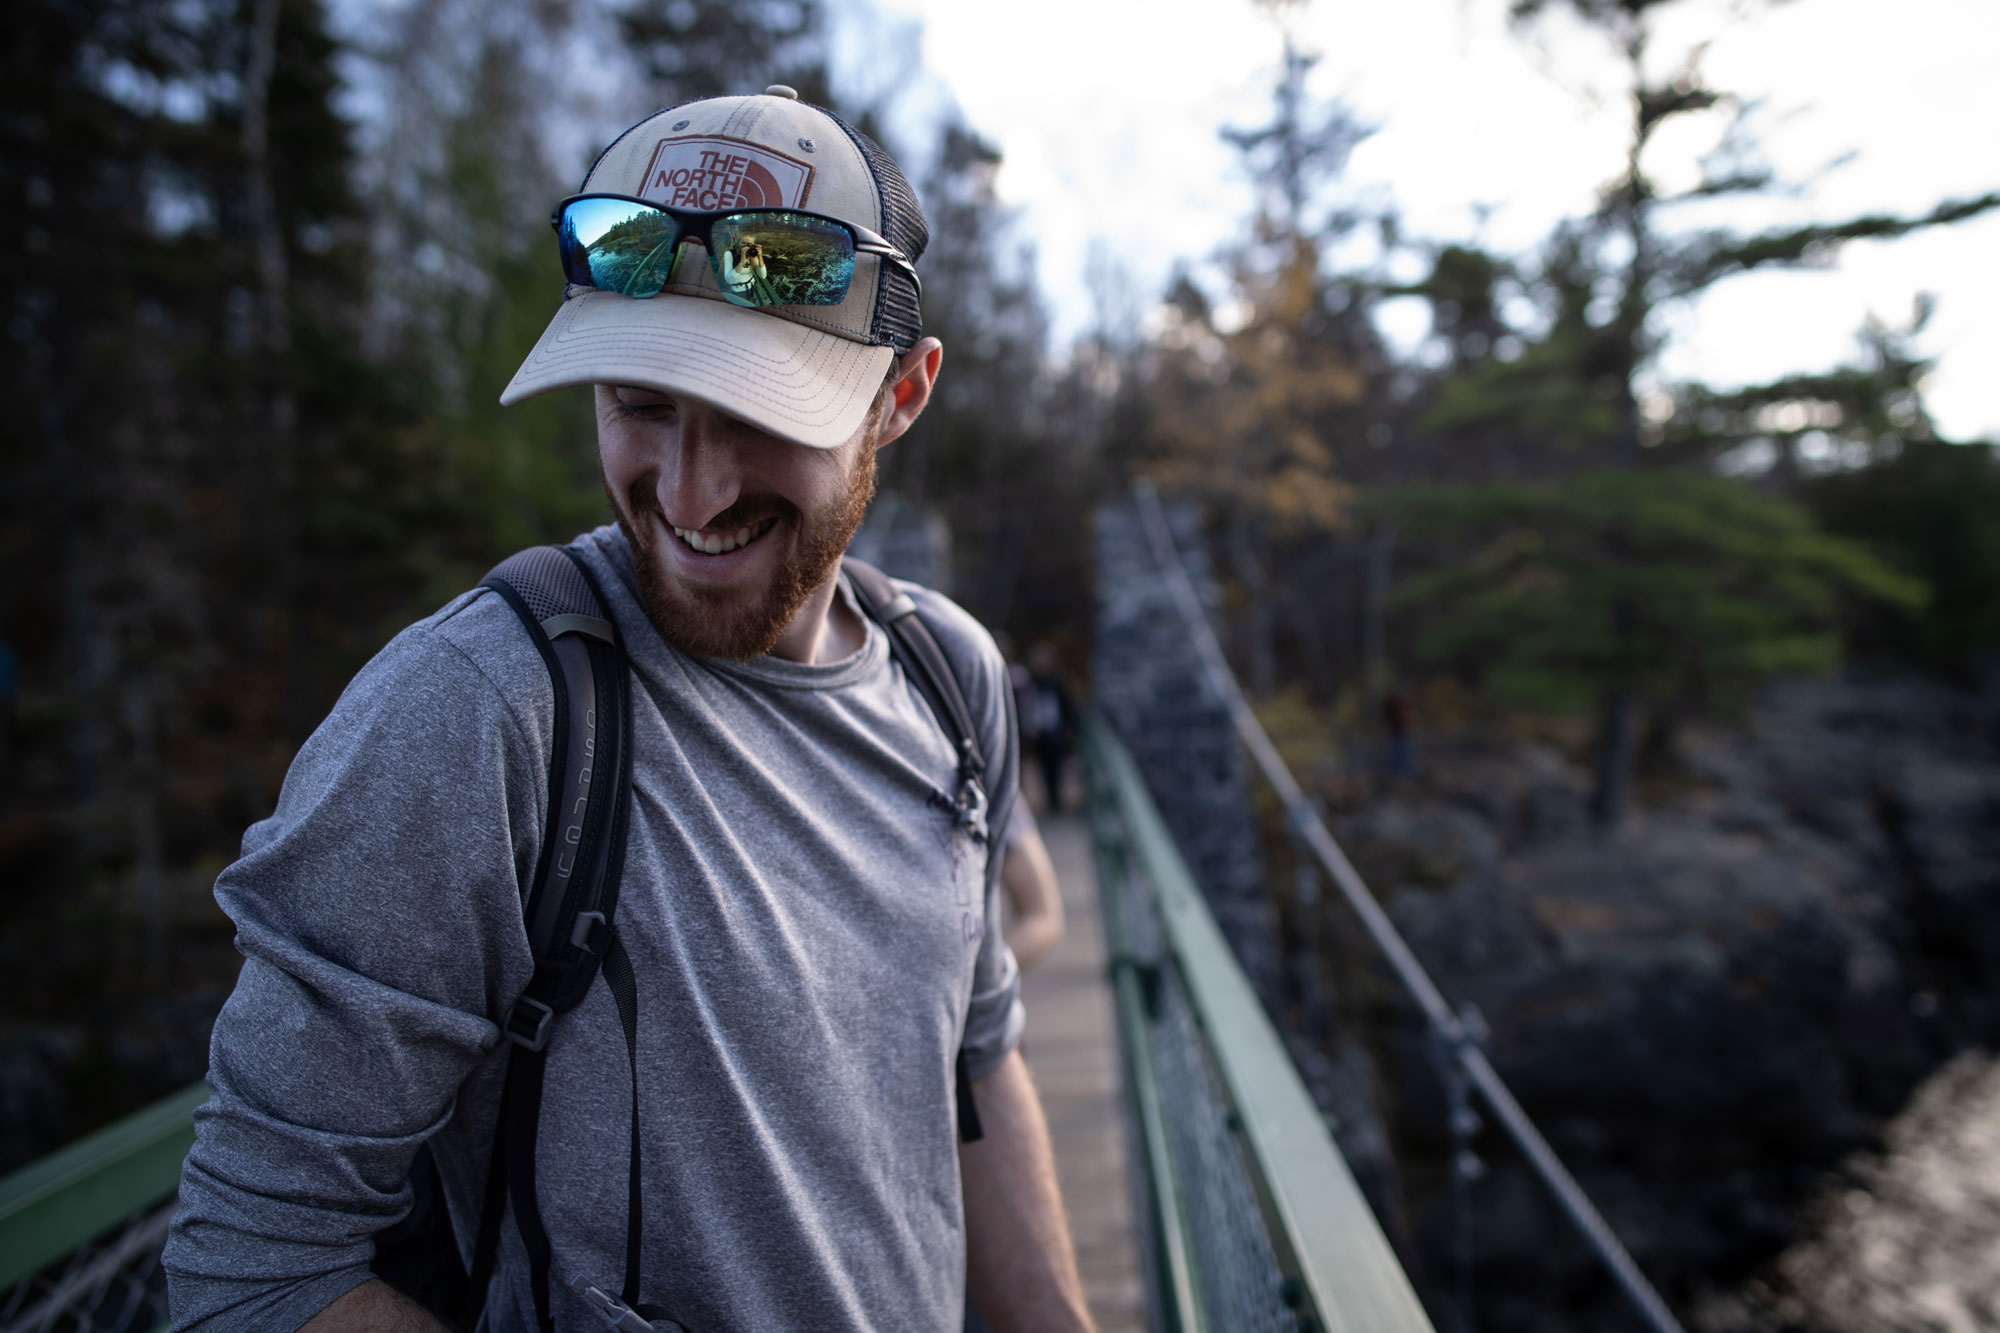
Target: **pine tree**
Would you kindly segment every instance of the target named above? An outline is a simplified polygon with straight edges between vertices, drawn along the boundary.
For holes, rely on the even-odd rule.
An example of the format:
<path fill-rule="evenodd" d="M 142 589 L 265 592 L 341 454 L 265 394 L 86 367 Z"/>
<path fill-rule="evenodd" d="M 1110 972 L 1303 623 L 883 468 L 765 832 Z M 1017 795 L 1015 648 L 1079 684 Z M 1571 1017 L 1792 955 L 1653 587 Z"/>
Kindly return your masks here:
<path fill-rule="evenodd" d="M 324 549 L 319 484 L 344 467 L 344 442 L 391 419 L 389 399 L 358 358 L 367 247 L 350 178 L 349 129 L 335 110 L 335 50 L 314 0 L 149 4 L 28 2 L 9 9 L 0 88 L 0 185 L 14 204 L 0 214 L 9 253 L 30 258 L 0 276 L 14 354 L 0 373 L 6 429 L 0 540 L 12 574 L 0 588 L 0 635 L 19 671 L 0 792 L 0 871 L 12 886 L 6 963 L 19 980 L 7 1015 L 115 1025 L 128 1019 L 132 986 L 161 987 L 186 958 L 173 904 L 201 893 L 199 870 L 233 853 L 247 818 L 262 811 L 322 689 L 323 629 L 358 591 L 354 581 L 309 574 Z M 135 1078 L 80 1081 L 74 1128 L 196 1076 L 201 1052 L 193 1048 Z M 61 929 L 69 914 L 89 915 L 87 950 Z"/>
<path fill-rule="evenodd" d="M 1425 424 L 1438 433 L 1514 432 L 1546 442 L 1549 473 L 1594 465 L 1617 472 L 1646 469 L 1628 481 L 1568 491 L 1575 501 L 1594 497 L 1609 506 L 1600 517 L 1615 522 L 1596 549 L 1608 563 L 1631 564 L 1642 556 L 1614 525 L 1638 514 L 1638 493 L 1683 494 L 1683 483 L 1654 471 L 1661 464 L 1698 459 L 1729 412 L 1754 414 L 1837 385 L 1789 380 L 1729 395 L 1685 385 L 1674 397 L 1695 419 L 1646 422 L 1639 411 L 1637 381 L 1659 352 L 1658 312 L 1666 303 L 1688 300 L 1735 275 L 1761 269 L 1823 265 L 1848 240 L 1892 238 L 1974 216 L 2000 205 L 2000 193 L 1947 202 L 1912 216 L 1871 215 L 1755 233 L 1675 230 L 1666 217 L 1679 204 L 1758 194 L 1777 184 L 1739 132 L 1703 162 L 1703 179 L 1685 193 L 1665 194 L 1644 163 L 1662 128 L 1677 119 L 1737 104 L 1701 78 L 1697 53 L 1664 75 L 1653 59 L 1653 15 L 1674 0 L 1566 0 L 1565 8 L 1609 38 L 1627 67 L 1631 116 L 1624 169 L 1605 188 L 1596 214 L 1558 229 L 1534 281 L 1551 315 L 1546 331 L 1513 360 L 1490 359 L 1468 368 L 1439 393 Z M 1610 635 L 1632 640 L 1626 648 L 1598 654 L 1598 752 L 1593 810 L 1601 824 L 1615 823 L 1624 807 L 1644 705 L 1671 706 L 1643 692 L 1637 644 L 1649 608 L 1624 600 L 1611 606 Z M 1529 23 L 1553 7 L 1551 0 L 1522 0 L 1513 7 L 1517 19 Z M 1636 598 L 1646 585 L 1635 572 L 1614 582 Z M 1548 510 L 1549 521 L 1585 518 L 1566 503 Z M 1671 438 L 1675 448 L 1650 448 Z"/>
<path fill-rule="evenodd" d="M 755 93 L 776 82 L 795 88 L 803 100 L 824 106 L 835 106 L 827 64 L 827 12 L 822 0 L 760 0 L 752 5 L 715 0 L 643 0 L 614 14 L 621 39 L 639 58 L 643 77 L 661 107 L 699 98 Z"/>
<path fill-rule="evenodd" d="M 996 628 L 1012 622 L 1026 634 L 1043 635 L 1054 622 L 1078 623 L 1088 610 L 1081 605 L 1081 543 L 1070 538 L 1087 520 L 1088 465 L 1067 433 L 1049 426 L 1042 383 L 1048 319 L 1035 283 L 1032 252 L 1014 243 L 1014 218 L 995 192 L 1002 159 L 998 149 L 957 120 L 947 120 L 918 186 L 932 237 L 922 262 L 925 331 L 945 346 L 938 391 L 912 431 L 883 455 L 883 485 L 941 513 L 952 530 L 955 597 Z"/>
<path fill-rule="evenodd" d="M 1751 687 L 1773 674 L 1826 672 L 1839 662 L 1843 597 L 1909 610 L 1923 605 L 1924 584 L 1895 572 L 1855 543 L 1822 533 L 1801 509 L 1730 479 L 1691 472 L 1636 472 L 1599 469 L 1546 485 L 1498 485 L 1406 492 L 1398 504 L 1412 537 L 1443 538 L 1449 555 L 1432 570 L 1404 583 L 1399 599 L 1427 611 L 1415 648 L 1423 658 L 1464 670 L 1505 704 L 1550 712 L 1586 709 L 1610 679 L 1653 701 L 1657 720 L 1740 705 Z"/>
<path fill-rule="evenodd" d="M 1856 647 L 1873 658 L 1916 662 L 1969 685 L 2000 662 L 2000 499 L 2000 450 L 1989 444 L 1959 444 L 1920 438 L 1908 440 L 1864 468 L 1832 471 L 1801 483 L 1802 499 L 1828 530 L 1867 544 L 1893 566 L 1928 585 L 1931 595 L 1921 608 L 1896 607 L 1862 620 L 1855 632 Z"/>
<path fill-rule="evenodd" d="M 558 307 L 564 287 L 547 218 L 554 202 L 572 191 L 587 162 L 561 161 L 552 131 L 595 108 L 565 81 L 561 54 L 588 31 L 589 13 L 574 6 L 493 6 L 450 2 L 400 9 L 377 38 L 376 77 L 385 102 L 367 166 L 376 258 L 370 346 L 378 364 L 402 368 L 414 400 L 413 419 L 391 436 L 366 444 L 379 466 L 398 470 L 401 482 L 388 495 L 352 496 L 343 523 L 375 523 L 403 534 L 406 576 L 419 606 L 441 603 L 510 551 L 535 543 L 566 540 L 602 516 L 589 391 L 565 390 L 502 409 L 497 398 Z M 407 603 L 388 608 L 367 628 L 379 641 L 417 608 Z"/>

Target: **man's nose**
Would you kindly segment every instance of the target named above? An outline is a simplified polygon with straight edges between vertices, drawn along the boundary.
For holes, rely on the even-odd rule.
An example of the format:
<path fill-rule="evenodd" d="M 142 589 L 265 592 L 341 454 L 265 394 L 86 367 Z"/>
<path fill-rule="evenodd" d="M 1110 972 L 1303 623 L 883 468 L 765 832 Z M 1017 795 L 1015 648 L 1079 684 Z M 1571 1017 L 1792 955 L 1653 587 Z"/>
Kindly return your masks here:
<path fill-rule="evenodd" d="M 670 525 L 693 530 L 706 526 L 715 516 L 735 503 L 741 492 L 741 469 L 725 423 L 716 413 L 691 404 L 684 412 L 677 439 L 663 450 L 657 481 L 657 496 Z"/>

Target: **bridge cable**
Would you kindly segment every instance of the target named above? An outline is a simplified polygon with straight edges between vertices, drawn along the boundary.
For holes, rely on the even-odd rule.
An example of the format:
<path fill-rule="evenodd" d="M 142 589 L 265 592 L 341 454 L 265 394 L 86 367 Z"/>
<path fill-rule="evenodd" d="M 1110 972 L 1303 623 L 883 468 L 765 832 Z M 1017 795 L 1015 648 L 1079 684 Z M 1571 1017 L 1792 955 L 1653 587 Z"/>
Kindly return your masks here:
<path fill-rule="evenodd" d="M 1154 486 L 1142 477 L 1133 483 L 1133 496 L 1153 554 L 1192 637 L 1209 686 L 1228 711 L 1244 745 L 1279 796 L 1294 832 L 1315 854 L 1423 1014 L 1437 1042 L 1467 1078 L 1652 1333 L 1684 1333 L 1682 1327 L 1494 1069 L 1464 1018 L 1451 1008 L 1325 826 L 1249 706 L 1220 647 L 1176 545 Z"/>

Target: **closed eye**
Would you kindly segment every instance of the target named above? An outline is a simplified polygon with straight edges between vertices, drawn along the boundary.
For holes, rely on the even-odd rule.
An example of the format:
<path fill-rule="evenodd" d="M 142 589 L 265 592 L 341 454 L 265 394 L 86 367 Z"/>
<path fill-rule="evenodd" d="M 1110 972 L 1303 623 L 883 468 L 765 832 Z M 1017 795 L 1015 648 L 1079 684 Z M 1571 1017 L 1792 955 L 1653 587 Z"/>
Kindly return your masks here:
<path fill-rule="evenodd" d="M 677 413 L 677 405 L 673 399 L 649 395 L 635 399 L 626 399 L 624 390 L 617 390 L 611 396 L 609 407 L 610 414 L 616 419 L 625 419 L 651 421 L 671 420 Z"/>

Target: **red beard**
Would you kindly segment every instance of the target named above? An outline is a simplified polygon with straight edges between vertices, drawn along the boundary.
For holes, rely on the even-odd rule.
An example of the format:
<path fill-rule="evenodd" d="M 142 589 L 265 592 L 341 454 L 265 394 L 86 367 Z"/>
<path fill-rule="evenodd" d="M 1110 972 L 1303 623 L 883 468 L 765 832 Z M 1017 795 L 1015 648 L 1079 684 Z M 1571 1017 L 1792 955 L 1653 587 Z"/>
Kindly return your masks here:
<path fill-rule="evenodd" d="M 806 599 L 837 566 L 864 517 L 875 488 L 875 429 L 868 430 L 844 496 L 809 516 L 792 503 L 774 496 L 742 497 L 708 524 L 716 529 L 751 526 L 774 516 L 778 521 L 758 540 L 782 544 L 776 572 L 761 593 L 749 594 L 684 584 L 667 576 L 665 554 L 657 548 L 662 533 L 672 534 L 651 486 L 635 482 L 622 506 L 605 482 L 616 520 L 632 549 L 642 597 L 651 623 L 670 644 L 692 657 L 750 660 L 770 653 Z"/>

